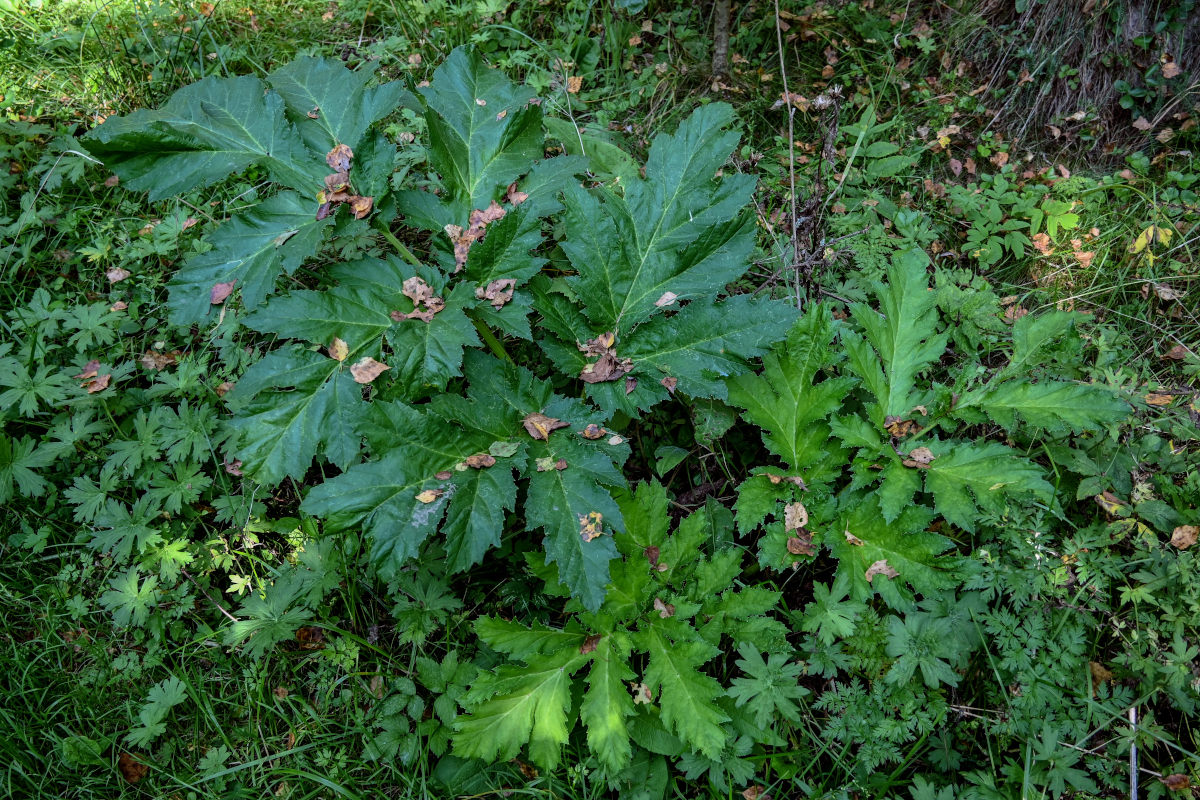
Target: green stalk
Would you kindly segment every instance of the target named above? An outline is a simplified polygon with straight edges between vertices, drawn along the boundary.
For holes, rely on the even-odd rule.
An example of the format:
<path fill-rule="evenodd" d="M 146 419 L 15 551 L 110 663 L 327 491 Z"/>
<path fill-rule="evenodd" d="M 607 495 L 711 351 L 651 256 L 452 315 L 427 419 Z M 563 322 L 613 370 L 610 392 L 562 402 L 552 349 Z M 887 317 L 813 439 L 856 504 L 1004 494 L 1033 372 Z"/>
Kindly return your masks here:
<path fill-rule="evenodd" d="M 474 317 L 470 317 L 481 338 L 491 351 L 495 355 L 503 360 L 511 362 L 514 361 L 507 352 L 502 344 L 491 331 L 486 324 Z"/>

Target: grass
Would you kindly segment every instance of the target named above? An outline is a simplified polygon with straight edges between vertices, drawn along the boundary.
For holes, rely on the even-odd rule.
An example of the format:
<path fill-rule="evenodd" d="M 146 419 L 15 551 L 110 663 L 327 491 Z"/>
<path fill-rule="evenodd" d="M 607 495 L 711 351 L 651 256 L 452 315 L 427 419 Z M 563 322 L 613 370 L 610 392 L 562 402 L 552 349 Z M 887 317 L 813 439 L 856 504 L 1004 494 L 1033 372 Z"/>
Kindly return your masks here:
<path fill-rule="evenodd" d="M 12 206 L 3 213 L 4 312 L 21 309 L 41 287 L 70 306 L 127 301 L 134 320 L 122 327 L 110 361 L 181 347 L 200 359 L 238 352 L 244 341 L 200 341 L 163 325 L 160 292 L 173 263 L 196 247 L 192 233 L 140 234 L 151 219 L 66 139 L 105 117 L 157 104 L 179 86 L 209 75 L 262 73 L 305 52 L 380 60 L 386 72 L 422 81 L 453 46 L 474 41 L 511 73 L 532 83 L 562 113 L 623 138 L 635 149 L 703 100 L 733 97 L 748 129 L 745 167 L 763 176 L 759 222 L 776 230 L 774 242 L 764 233 L 764 263 L 781 249 L 787 165 L 799 152 L 802 186 L 810 184 L 822 130 L 812 116 L 797 115 L 796 145 L 781 134 L 784 111 L 773 107 L 782 90 L 770 16 L 741 7 L 732 50 L 745 55 L 726 86 L 714 90 L 705 71 L 707 19 L 699 9 L 666 5 L 642 16 L 621 14 L 609 3 L 514 4 L 356 0 L 338 4 L 303 0 L 255 5 L 127 2 L 0 3 L 2 144 L 9 171 L 0 184 Z M 75 544 L 80 529 L 58 517 L 6 516 L 0 528 L 0 719 L 6 731 L 0 794 L 16 798 L 211 797 L 364 798 L 466 795 L 583 798 L 608 796 L 585 768 L 586 752 L 569 753 L 560 774 L 530 777 L 525 763 L 507 763 L 481 770 L 422 752 L 404 766 L 363 756 L 379 731 L 375 713 L 396 686 L 414 677 L 417 656 L 439 658 L 468 633 L 469 612 L 455 609 L 430 623 L 435 638 L 411 646 L 401 625 L 423 614 L 419 608 L 392 628 L 393 606 L 346 570 L 304 629 L 320 630 L 327 647 L 312 650 L 291 638 L 269 659 L 244 659 L 216 627 L 242 598 L 236 579 L 252 591 L 294 560 L 298 546 L 288 526 L 252 531 L 192 519 L 209 550 L 208 562 L 189 567 L 198 577 L 156 612 L 151 629 L 116 628 L 101 599 L 120 573 L 109 558 Z M 1099 325 L 1090 329 L 1113 383 L 1180 392 L 1165 419 L 1174 446 L 1196 458 L 1187 395 L 1200 373 L 1200 320 L 1196 305 L 1163 295 L 1197 296 L 1197 201 L 1190 194 L 1192 164 L 1177 150 L 1154 168 L 1090 175 L 1078 228 L 1089 263 L 1082 263 L 1065 237 L 1051 253 L 1007 258 L 989 272 L 957 252 L 958 263 L 989 276 L 1030 311 L 1065 305 L 1090 312 Z M 791 22 L 797 34 L 785 51 L 793 91 L 813 97 L 827 87 L 826 65 L 849 85 L 845 124 L 870 102 L 897 125 L 888 136 L 913 135 L 928 149 L 937 128 L 984 118 L 970 80 L 943 69 L 917 36 L 898 55 L 874 34 L 887 18 L 854 10 Z M 187 699 L 169 711 L 158 743 L 138 753 L 150 772 L 136 783 L 122 777 L 118 760 L 126 732 L 137 726 L 151 686 L 170 676 L 183 682 Z M 810 723 L 802 729 L 799 748 L 778 757 L 836 766 L 824 775 L 799 774 L 816 794 L 853 779 L 852 755 Z M 952 179 L 940 150 L 936 168 L 863 188 L 908 204 L 936 223 L 941 238 L 960 221 L 946 203 L 915 188 L 922 178 Z M 537 611 L 541 598 L 497 562 L 454 585 L 476 605 L 496 598 Z M 1156 260 L 1128 250 L 1147 225 L 1179 222 L 1177 239 L 1149 246 Z M 203 374 L 193 388 L 174 389 L 152 375 L 167 396 L 214 402 L 215 375 Z M 830 262 L 826 287 L 835 296 L 862 294 L 858 277 Z M 1047 142 L 1007 150 L 1037 168 L 1056 163 Z M 219 207 L 253 191 L 253 184 L 234 181 L 203 198 Z M 160 204 L 155 220 L 207 214 L 206 205 Z M 896 787 L 931 745 L 923 737 L 890 776 Z M 115 427 L 127 431 L 142 394 L 107 412 Z M 82 360 L 63 335 L 46 346 L 64 366 Z M 294 498 L 282 493 L 263 499 L 276 519 L 294 514 Z M 140 268 L 129 283 L 108 284 L 104 269 L 136 263 Z M 985 141 L 963 139 L 944 154 L 979 158 Z M 679 782 L 667 796 L 736 796 Z M 1183 750 L 1194 733 L 1186 719 L 1167 722 Z M 581 93 L 568 92 L 562 78 L 567 71 L 585 77 Z M 1184 475 L 1175 502 L 1196 505 Z M 739 454 L 717 446 L 711 460 L 739 462 Z M 829 201 L 856 200 L 849 185 Z M 826 46 L 840 51 L 838 65 L 829 64 Z M 1162 357 L 1178 345 L 1185 350 L 1181 359 Z M 8 335 L 22 327 L 6 315 Z M 1086 160 L 1068 167 L 1086 175 Z"/>

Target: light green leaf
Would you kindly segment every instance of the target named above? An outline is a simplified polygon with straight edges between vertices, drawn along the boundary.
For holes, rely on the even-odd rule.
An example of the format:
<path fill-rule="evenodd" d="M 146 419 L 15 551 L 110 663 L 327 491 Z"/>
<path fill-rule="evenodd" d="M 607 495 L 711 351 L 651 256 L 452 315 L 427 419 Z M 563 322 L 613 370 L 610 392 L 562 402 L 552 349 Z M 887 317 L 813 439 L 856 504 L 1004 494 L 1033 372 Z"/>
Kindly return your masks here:
<path fill-rule="evenodd" d="M 1042 471 L 1037 465 L 998 443 L 943 442 L 929 444 L 936 457 L 925 470 L 926 489 L 934 495 L 936 510 L 949 521 L 969 531 L 974 531 L 980 509 L 995 515 L 1003 515 L 1010 500 L 1024 495 L 1023 500 L 1038 499 L 1046 501 L 1053 495 L 1054 488 L 1042 476 Z"/>
<path fill-rule="evenodd" d="M 469 710 L 455 721 L 454 752 L 460 756 L 478 758 L 488 761 L 508 760 L 516 756 L 524 744 L 529 743 L 529 758 L 545 770 L 557 767 L 561 747 L 568 740 L 571 677 L 588 659 L 575 646 L 540 657 L 527 666 L 503 665 L 491 673 L 482 672 L 463 700 Z"/>
<path fill-rule="evenodd" d="M 591 656 L 592 662 L 587 681 L 589 686 L 580 708 L 581 718 L 587 730 L 587 741 L 592 752 L 605 767 L 612 771 L 617 771 L 627 766 L 632 756 L 632 751 L 627 719 L 634 714 L 633 699 L 626 684 L 634 679 L 635 674 L 629 666 L 630 645 L 627 635 L 619 630 L 602 636 Z"/>
<path fill-rule="evenodd" d="M 722 724 L 729 719 L 714 702 L 723 692 L 722 687 L 712 678 L 700 672 L 699 668 L 719 653 L 718 649 L 702 641 L 691 639 L 671 641 L 655 625 L 636 634 L 635 643 L 650 655 L 643 681 L 654 695 L 661 695 L 660 704 L 664 724 L 687 744 L 711 758 L 717 759 L 728 738 Z"/>

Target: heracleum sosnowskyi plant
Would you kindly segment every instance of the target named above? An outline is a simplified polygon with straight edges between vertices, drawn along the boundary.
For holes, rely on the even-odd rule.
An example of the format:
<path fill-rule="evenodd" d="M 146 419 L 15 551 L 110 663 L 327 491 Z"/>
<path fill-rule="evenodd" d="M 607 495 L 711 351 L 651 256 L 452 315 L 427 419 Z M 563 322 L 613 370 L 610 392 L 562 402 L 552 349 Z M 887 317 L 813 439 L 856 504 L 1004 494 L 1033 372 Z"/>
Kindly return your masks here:
<path fill-rule="evenodd" d="M 644 174 L 618 186 L 591 185 L 583 157 L 544 158 L 542 109 L 531 91 L 515 86 L 470 51 L 459 48 L 415 94 L 396 82 L 368 88 L 370 71 L 351 72 L 338 62 L 306 58 L 259 78 L 207 79 L 179 91 L 161 109 L 110 120 L 87 136 L 87 144 L 131 187 L 161 199 L 252 169 L 277 187 L 275 193 L 212 231 L 209 251 L 188 260 L 171 281 L 169 306 L 176 324 L 201 324 L 230 312 L 226 306 L 240 298 L 248 328 L 286 340 L 249 369 L 228 397 L 238 442 L 231 450 L 247 475 L 266 485 L 306 476 L 316 457 L 344 472 L 309 491 L 301 510 L 325 518 L 327 533 L 362 527 L 380 575 L 390 576 L 439 529 L 453 570 L 467 569 L 498 543 L 522 486 L 524 524 L 545 531 L 545 550 L 566 585 L 591 610 L 601 606 L 622 517 L 609 489 L 626 485 L 620 469 L 629 452 L 623 437 L 603 429 L 615 410 L 637 413 L 676 392 L 693 397 L 724 397 L 724 377 L 742 372 L 787 329 L 795 315 L 785 303 L 742 296 L 717 301 L 724 286 L 745 273 L 752 244 L 751 177 L 717 175 L 737 142 L 731 108 L 720 103 L 698 109 L 673 135 L 656 136 Z M 371 126 L 402 103 L 422 109 L 429 130 L 429 181 L 424 190 L 395 191 L 389 176 L 397 149 Z M 533 310 L 550 336 L 538 341 L 568 378 L 581 378 L 599 408 L 565 397 L 510 358 L 496 334 L 531 341 Z M 543 272 L 543 220 L 549 216 L 562 221 L 561 247 L 574 271 L 564 279 Z M 337 262 L 337 242 L 375 230 L 400 254 Z M 399 222 L 431 233 L 430 263 L 419 262 L 391 231 Z M 320 286 L 276 292 L 278 279 L 311 258 L 319 261 Z"/>
<path fill-rule="evenodd" d="M 876 287 L 878 309 L 864 303 L 852 304 L 849 319 L 835 323 L 828 307 L 818 304 L 808 309 L 783 342 L 764 358 L 763 373 L 730 378 L 729 400 L 762 432 L 764 443 L 785 467 L 760 467 L 740 488 L 736 507 L 739 530 L 748 533 L 765 525 L 759 556 L 762 565 L 777 569 L 811 558 L 822 544 L 834 555 L 855 599 L 863 600 L 877 592 L 894 608 L 912 608 L 912 590 L 930 597 L 954 584 L 937 559 L 953 542 L 933 529 L 948 523 L 972 535 L 982 526 L 997 528 L 1017 509 L 1037 505 L 1060 514 L 1059 502 L 1042 466 L 1015 448 L 996 441 L 962 438 L 965 427 L 987 422 L 1010 434 L 1022 428 L 1049 437 L 1095 431 L 1127 417 L 1131 407 L 1108 387 L 1054 378 L 1049 354 L 1074 337 L 1075 315 L 1065 312 L 1020 317 L 1013 325 L 1007 364 L 995 371 L 959 369 L 951 384 L 924 378 L 943 356 L 960 323 L 943 321 L 927 275 L 928 256 L 916 249 L 898 252 L 887 272 L 887 282 Z"/>

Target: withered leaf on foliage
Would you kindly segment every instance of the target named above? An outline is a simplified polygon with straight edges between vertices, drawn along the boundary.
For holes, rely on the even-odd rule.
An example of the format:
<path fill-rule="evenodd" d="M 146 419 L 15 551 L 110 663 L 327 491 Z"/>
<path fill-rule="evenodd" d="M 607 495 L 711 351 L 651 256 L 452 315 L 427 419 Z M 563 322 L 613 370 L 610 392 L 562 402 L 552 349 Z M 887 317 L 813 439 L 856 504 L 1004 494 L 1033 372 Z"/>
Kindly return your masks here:
<path fill-rule="evenodd" d="M 527 200 L 529 196 L 527 193 L 518 191 L 516 182 L 512 182 L 507 188 L 506 193 L 506 198 L 508 202 L 515 206 L 519 205 Z"/>
<path fill-rule="evenodd" d="M 659 547 L 651 545 L 646 547 L 644 550 L 644 554 L 652 567 L 657 567 L 658 565 L 661 552 Z"/>
<path fill-rule="evenodd" d="M 445 493 L 444 490 L 438 489 L 426 489 L 416 495 L 416 499 L 423 504 L 428 504 L 433 502 Z"/>
<path fill-rule="evenodd" d="M 1181 773 L 1175 773 L 1160 778 L 1161 782 L 1171 791 L 1183 791 L 1191 789 L 1190 777 Z"/>
<path fill-rule="evenodd" d="M 1159 357 L 1164 360 L 1173 360 L 1180 361 L 1185 359 L 1189 351 L 1183 344 L 1177 344 Z"/>
<path fill-rule="evenodd" d="M 653 696 L 647 684 L 634 682 L 630 684 L 630 689 L 633 696 L 633 701 L 635 705 L 642 704 L 649 704 L 653 702 Z"/>
<path fill-rule="evenodd" d="M 1103 493 L 1094 497 L 1095 501 L 1104 511 L 1110 515 L 1115 516 L 1123 515 L 1122 513 L 1125 509 L 1125 505 L 1122 500 L 1110 491 L 1104 491 Z"/>
<path fill-rule="evenodd" d="M 350 147 L 344 144 L 339 143 L 326 154 L 326 162 L 330 168 L 337 172 L 348 172 L 354 155 Z"/>
<path fill-rule="evenodd" d="M 1013 305 L 1006 308 L 1003 317 L 1003 321 L 1007 324 L 1012 324 L 1029 313 L 1027 309 L 1019 305 Z"/>
<path fill-rule="evenodd" d="M 628 395 L 632 393 L 636 389 L 637 385 L 637 379 L 633 376 L 625 378 L 625 394 Z"/>
<path fill-rule="evenodd" d="M 871 564 L 865 572 L 865 576 L 868 582 L 872 582 L 874 577 L 881 574 L 889 578 L 894 578 L 899 575 L 898 571 L 891 567 L 885 559 L 881 559 Z"/>
<path fill-rule="evenodd" d="M 118 770 L 126 782 L 132 784 L 136 784 L 142 780 L 147 774 L 149 770 L 149 766 L 141 761 L 139 756 L 128 752 L 122 752 L 119 757 L 118 762 Z"/>
<path fill-rule="evenodd" d="M 674 303 L 678 296 L 677 294 L 668 291 L 663 293 L 658 300 L 655 301 L 655 307 L 661 307 L 669 306 Z"/>
<path fill-rule="evenodd" d="M 411 300 L 414 305 L 414 310 L 406 314 L 398 311 L 392 311 L 389 316 L 396 322 L 408 319 L 416 319 L 430 323 L 436 314 L 446 307 L 443 298 L 434 295 L 433 290 L 420 276 L 414 276 L 405 280 L 402 285 L 402 294 Z"/>
<path fill-rule="evenodd" d="M 585 542 L 589 542 L 602 535 L 603 531 L 602 526 L 603 515 L 599 512 L 594 511 L 584 515 L 579 515 L 581 537 Z"/>
<path fill-rule="evenodd" d="M 601 334 L 590 340 L 582 344 L 577 345 L 579 350 L 589 357 L 598 357 L 610 351 L 613 347 L 615 343 L 615 332 L 607 332 Z"/>
<path fill-rule="evenodd" d="M 910 468 L 928 469 L 929 465 L 936 457 L 928 447 L 918 447 L 910 451 L 908 458 L 902 461 L 903 465 Z"/>
<path fill-rule="evenodd" d="M 807 490 L 807 486 L 802 478 L 798 476 L 784 476 L 768 473 L 765 476 L 772 485 L 778 485 L 783 482 L 788 482 L 793 484 L 804 490 Z"/>
<path fill-rule="evenodd" d="M 662 599 L 655 597 L 653 604 L 654 609 L 659 612 L 660 618 L 669 618 L 674 616 L 676 609 L 674 605 L 669 603 L 665 603 Z"/>
<path fill-rule="evenodd" d="M 1144 400 L 1148 405 L 1160 407 L 1170 405 L 1174 399 L 1172 395 L 1152 392 L 1145 395 Z"/>
<path fill-rule="evenodd" d="M 580 647 L 580 653 L 585 655 L 595 651 L 598 644 L 602 638 L 602 634 L 593 634 L 588 636 Z"/>
<path fill-rule="evenodd" d="M 363 384 L 369 384 L 385 371 L 390 370 L 389 366 L 370 357 L 364 357 L 350 367 L 351 377 L 358 383 Z"/>
<path fill-rule="evenodd" d="M 330 194 L 342 191 L 349 187 L 349 174 L 345 171 L 341 171 L 325 176 L 324 180 L 325 190 Z"/>
<path fill-rule="evenodd" d="M 74 376 L 74 379 L 81 380 L 89 380 L 97 376 L 100 363 L 98 360 L 90 360 L 83 368 L 82 372 Z"/>
<path fill-rule="evenodd" d="M 512 299 L 516 283 L 515 279 L 499 279 L 489 282 L 486 287 L 478 287 L 475 291 L 475 298 L 482 300 L 487 300 L 495 309 L 499 310 Z"/>
<path fill-rule="evenodd" d="M 539 412 L 535 412 L 527 415 L 522 422 L 524 428 L 531 437 L 536 440 L 547 441 L 551 432 L 558 429 L 569 427 L 569 423 L 559 419 L 549 417 Z"/>
<path fill-rule="evenodd" d="M 799 530 L 796 535 L 788 538 L 786 542 L 786 548 L 788 552 L 794 555 L 806 555 L 811 556 L 815 555 L 815 550 L 812 545 L 812 534 L 806 530 Z"/>
<path fill-rule="evenodd" d="M 534 766 L 519 759 L 513 759 L 514 762 L 518 767 L 523 777 L 527 780 L 533 780 L 539 777 L 539 772 Z"/>
<path fill-rule="evenodd" d="M 96 393 L 108 388 L 111 378 L 111 374 L 102 374 L 93 378 L 85 384 L 88 394 Z"/>
<path fill-rule="evenodd" d="M 115 284 L 130 277 L 132 273 L 124 268 L 117 267 L 106 270 L 105 275 L 110 284 Z"/>
<path fill-rule="evenodd" d="M 495 457 L 488 453 L 480 453 L 469 456 L 465 460 L 466 467 L 477 469 L 483 469 L 493 466 L 496 462 Z"/>
<path fill-rule="evenodd" d="M 325 639 L 322 629 L 314 626 L 306 626 L 299 628 L 296 632 L 295 637 L 301 648 L 305 650 L 317 650 L 324 649 L 325 645 Z"/>
<path fill-rule="evenodd" d="M 166 352 L 147 350 L 139 360 L 142 365 L 149 370 L 160 371 L 177 363 L 178 357 L 183 354 L 178 350 Z"/>
<path fill-rule="evenodd" d="M 436 473 L 434 477 L 438 480 L 449 480 L 452 476 L 452 472 L 448 470 L 444 470 Z"/>
<path fill-rule="evenodd" d="M 904 419 L 895 415 L 890 415 L 885 418 L 884 424 L 886 430 L 892 437 L 901 438 L 910 434 L 916 425 L 914 421 Z"/>
<path fill-rule="evenodd" d="M 1200 527 L 1193 525 L 1185 525 L 1174 528 L 1170 542 L 1173 546 L 1179 549 L 1186 549 L 1196 544 Z"/>
<path fill-rule="evenodd" d="M 222 397 L 234 388 L 236 384 L 234 382 L 224 381 L 216 387 L 216 392 L 218 397 Z"/>
<path fill-rule="evenodd" d="M 597 440 L 603 437 L 607 432 L 605 429 L 595 424 L 588 424 L 580 434 L 583 438 L 590 440 Z"/>
<path fill-rule="evenodd" d="M 472 245 L 484 237 L 488 225 L 503 218 L 507 213 L 505 209 L 493 200 L 486 209 L 475 209 L 470 212 L 468 225 L 465 230 L 457 225 L 446 225 L 444 230 L 453 243 L 456 264 L 455 272 L 460 271 L 465 265 Z"/>
<path fill-rule="evenodd" d="M 854 546 L 864 546 L 865 542 L 851 533 L 847 529 L 844 533 L 845 538 L 848 543 Z"/>
<path fill-rule="evenodd" d="M 349 354 L 348 344 L 342 339 L 335 337 L 327 349 L 328 355 L 332 358 L 340 362 L 345 360 Z"/>
<path fill-rule="evenodd" d="M 237 281 L 215 283 L 210 290 L 210 304 L 215 305 L 221 304 L 230 296 Z"/>
<path fill-rule="evenodd" d="M 612 351 L 603 354 L 596 362 L 585 365 L 581 372 L 580 377 L 584 382 L 591 383 L 605 382 L 615 380 L 623 376 L 632 369 L 632 359 L 618 359 Z"/>
<path fill-rule="evenodd" d="M 803 504 L 799 502 L 794 502 L 785 505 L 785 532 L 790 532 L 799 530 L 805 527 L 810 519 L 807 510 Z"/>
<path fill-rule="evenodd" d="M 668 393 L 673 395 L 678 383 L 678 379 L 672 376 L 667 376 L 660 381 L 661 385 L 668 391 Z"/>

